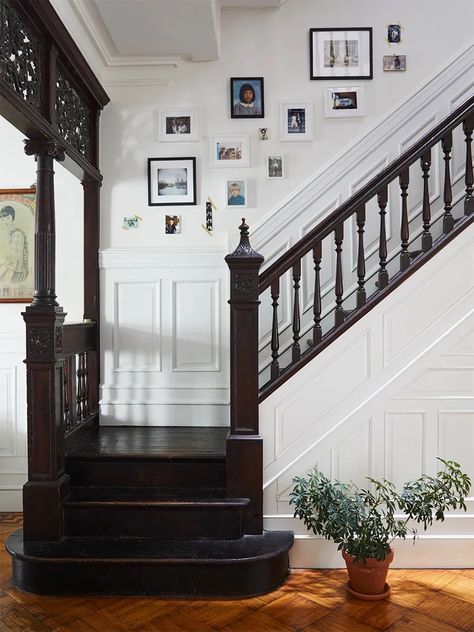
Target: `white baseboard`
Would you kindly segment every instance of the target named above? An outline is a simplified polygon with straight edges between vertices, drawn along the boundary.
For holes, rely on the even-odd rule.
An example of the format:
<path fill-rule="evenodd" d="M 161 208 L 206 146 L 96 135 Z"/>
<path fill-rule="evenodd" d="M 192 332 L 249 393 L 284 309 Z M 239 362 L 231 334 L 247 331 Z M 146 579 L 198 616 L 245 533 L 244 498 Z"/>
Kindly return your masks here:
<path fill-rule="evenodd" d="M 0 512 L 19 512 L 23 511 L 22 498 L 22 486 L 13 486 L 10 488 L 0 488 Z"/>

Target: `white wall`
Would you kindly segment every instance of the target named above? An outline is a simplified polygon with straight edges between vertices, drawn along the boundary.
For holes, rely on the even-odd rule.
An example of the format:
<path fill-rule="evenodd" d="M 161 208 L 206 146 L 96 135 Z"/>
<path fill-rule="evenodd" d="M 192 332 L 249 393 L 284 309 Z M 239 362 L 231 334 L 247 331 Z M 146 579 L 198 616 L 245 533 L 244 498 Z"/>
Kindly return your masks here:
<path fill-rule="evenodd" d="M 23 303 L 0 303 L 0 511 L 21 510 L 21 488 L 26 479 L 27 466 L 26 459 L 26 405 L 25 366 L 23 362 L 25 355 L 25 327 L 21 313 L 27 305 Z M 59 302 L 67 313 L 66 322 L 81 321 L 83 316 L 82 241 L 83 222 L 82 211 L 82 185 L 61 165 L 55 162 L 56 226 L 56 255 L 57 277 L 56 290 Z M 2 149 L 0 157 L 0 188 L 29 188 L 36 180 L 36 165 L 33 157 L 25 156 L 23 149 L 23 135 L 0 116 L 0 145 Z"/>

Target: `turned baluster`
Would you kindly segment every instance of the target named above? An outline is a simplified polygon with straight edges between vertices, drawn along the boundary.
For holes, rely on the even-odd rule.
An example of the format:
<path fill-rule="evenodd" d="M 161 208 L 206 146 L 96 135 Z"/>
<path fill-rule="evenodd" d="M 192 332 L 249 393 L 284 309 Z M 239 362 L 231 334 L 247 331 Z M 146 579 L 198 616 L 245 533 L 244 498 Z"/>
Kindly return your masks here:
<path fill-rule="evenodd" d="M 431 165 L 431 151 L 427 150 L 421 157 L 420 162 L 423 175 L 423 196 L 422 217 L 423 223 L 422 246 L 423 253 L 431 249 L 432 245 L 432 236 L 430 231 L 431 221 L 431 212 L 429 190 L 429 173 Z"/>
<path fill-rule="evenodd" d="M 313 332 L 313 337 L 312 344 L 315 345 L 319 343 L 322 338 L 321 317 L 322 308 L 320 275 L 322 255 L 322 242 L 319 240 L 313 250 L 313 254 L 315 277 L 314 289 L 313 306 L 314 321 Z"/>
<path fill-rule="evenodd" d="M 474 212 L 474 200 L 473 191 L 474 179 L 472 153 L 472 137 L 474 125 L 474 113 L 471 113 L 465 120 L 463 123 L 463 129 L 465 134 L 466 150 L 466 161 L 465 174 L 466 194 L 464 204 L 464 209 L 466 216 Z"/>
<path fill-rule="evenodd" d="M 379 264 L 380 266 L 378 276 L 378 285 L 379 289 L 385 288 L 388 284 L 388 271 L 386 270 L 387 260 L 387 249 L 386 226 L 386 209 L 388 201 L 388 187 L 384 186 L 377 194 L 377 199 L 379 208 L 380 222 L 379 245 Z"/>
<path fill-rule="evenodd" d="M 300 359 L 301 354 L 301 350 L 299 342 L 300 336 L 300 315 L 299 294 L 301 274 L 301 260 L 293 266 L 294 299 L 293 310 L 293 328 L 292 326 L 293 334 L 292 357 L 293 363 Z"/>
<path fill-rule="evenodd" d="M 71 358 L 67 357 L 64 362 L 63 369 L 63 397 L 64 399 L 63 410 L 64 428 L 65 432 L 69 431 L 72 426 L 71 411 L 70 382 L 71 362 Z"/>
<path fill-rule="evenodd" d="M 87 419 L 89 415 L 89 376 L 88 355 L 86 351 L 83 354 L 84 357 L 83 366 L 83 419 Z"/>
<path fill-rule="evenodd" d="M 83 383 L 84 369 L 84 354 L 79 352 L 78 356 L 77 379 L 76 403 L 77 415 L 77 419 L 80 423 L 83 419 L 83 407 L 84 387 Z"/>
<path fill-rule="evenodd" d="M 335 228 L 336 262 L 336 274 L 335 293 L 336 297 L 335 320 L 335 326 L 342 324 L 344 320 L 344 311 L 342 306 L 343 300 L 343 281 L 342 258 L 342 247 L 344 231 L 344 226 L 342 222 Z"/>
<path fill-rule="evenodd" d="M 452 190 L 450 170 L 451 153 L 453 144 L 453 139 L 452 132 L 448 132 L 441 142 L 444 155 L 445 168 L 444 181 L 444 191 L 443 195 L 444 205 L 443 228 L 444 233 L 446 234 L 454 228 L 454 219 L 451 212 L 452 208 Z"/>
<path fill-rule="evenodd" d="M 402 205 L 401 212 L 401 242 L 400 265 L 401 271 L 406 270 L 410 264 L 410 253 L 408 252 L 409 242 L 409 230 L 408 207 L 408 192 L 407 192 L 409 184 L 409 167 L 400 173 L 399 179 L 401 194 Z"/>
<path fill-rule="evenodd" d="M 357 307 L 359 308 L 363 306 L 366 301 L 365 278 L 366 270 L 365 263 L 364 240 L 364 229 L 366 218 L 366 213 L 365 206 L 358 209 L 356 217 L 358 237 L 358 249 L 357 272 L 358 277 L 357 300 Z"/>
<path fill-rule="evenodd" d="M 279 288 L 279 279 L 277 279 L 271 283 L 271 293 L 273 314 L 272 325 L 271 352 L 272 350 L 271 380 L 276 379 L 280 373 L 279 361 L 278 360 L 279 356 L 278 352 L 279 348 L 278 314 L 278 300 L 280 291 Z"/>

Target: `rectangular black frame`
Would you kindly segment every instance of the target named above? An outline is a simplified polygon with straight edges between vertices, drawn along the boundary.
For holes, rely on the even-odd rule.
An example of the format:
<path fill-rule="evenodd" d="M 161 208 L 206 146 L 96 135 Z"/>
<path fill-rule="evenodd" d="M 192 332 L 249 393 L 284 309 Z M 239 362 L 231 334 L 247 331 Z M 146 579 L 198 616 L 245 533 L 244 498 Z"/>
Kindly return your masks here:
<path fill-rule="evenodd" d="M 264 118 L 264 77 L 232 77 L 230 80 L 230 108 L 231 118 L 238 119 L 249 119 Z M 234 113 L 235 107 L 241 102 L 234 96 L 234 90 L 238 87 L 237 83 L 242 83 L 239 89 L 239 93 L 245 84 L 249 84 L 254 91 L 255 99 L 259 96 L 260 100 L 260 114 L 244 114 Z M 255 82 L 259 86 L 257 91 L 256 89 Z M 259 90 L 260 95 L 257 94 Z"/>
<path fill-rule="evenodd" d="M 196 205 L 196 157 L 157 157 L 155 158 L 148 158 L 148 206 L 175 206 Z M 175 168 L 179 168 L 181 163 L 181 168 L 188 168 L 183 162 L 188 161 L 192 167 L 192 183 L 190 183 L 191 193 L 186 196 L 188 199 L 185 201 L 181 200 L 177 201 L 154 201 L 158 195 L 154 196 L 152 194 L 152 182 L 154 181 L 152 169 L 153 163 L 177 163 Z M 174 196 L 168 196 L 172 200 Z M 188 183 L 189 181 L 189 173 L 188 176 Z"/>
<path fill-rule="evenodd" d="M 339 80 L 368 79 L 373 79 L 373 31 L 372 27 L 361 27 L 357 28 L 347 27 L 330 27 L 326 28 L 311 28 L 309 32 L 310 40 L 310 80 Z M 314 52 L 315 34 L 323 32 L 331 33 L 334 32 L 367 32 L 369 39 L 368 43 L 369 47 L 369 56 L 368 58 L 369 70 L 368 74 L 329 74 L 315 74 L 314 61 Z"/>

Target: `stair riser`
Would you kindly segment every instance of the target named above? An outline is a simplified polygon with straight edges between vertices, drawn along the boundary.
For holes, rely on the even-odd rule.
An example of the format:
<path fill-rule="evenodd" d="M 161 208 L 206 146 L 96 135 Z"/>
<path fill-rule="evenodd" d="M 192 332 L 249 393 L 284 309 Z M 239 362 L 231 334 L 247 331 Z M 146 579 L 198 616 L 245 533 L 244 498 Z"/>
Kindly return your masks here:
<path fill-rule="evenodd" d="M 242 526 L 241 511 L 240 507 L 222 508 L 166 508 L 147 506 L 137 508 L 107 505 L 99 507 L 64 507 L 65 535 L 83 537 L 91 536 L 112 537 L 196 538 L 235 539 L 242 537 Z"/>
<path fill-rule="evenodd" d="M 225 487 L 226 476 L 225 471 L 225 463 L 220 461 L 215 462 L 199 461 L 195 462 L 175 461 L 131 460 L 122 459 L 104 460 L 84 460 L 68 459 L 66 463 L 66 471 L 71 478 L 71 483 L 76 486 L 125 487 L 165 487 L 169 489 L 192 487 Z"/>
<path fill-rule="evenodd" d="M 96 562 L 92 560 L 22 560 L 18 558 L 13 558 L 13 584 L 20 590 L 39 594 L 58 595 L 89 594 L 152 595 L 203 598 L 217 597 L 240 598 L 264 594 L 277 588 L 285 579 L 289 570 L 288 552 L 284 552 L 272 558 L 253 560 L 246 560 L 238 564 L 231 564 L 213 561 L 191 564 L 180 563 L 136 561 Z"/>

